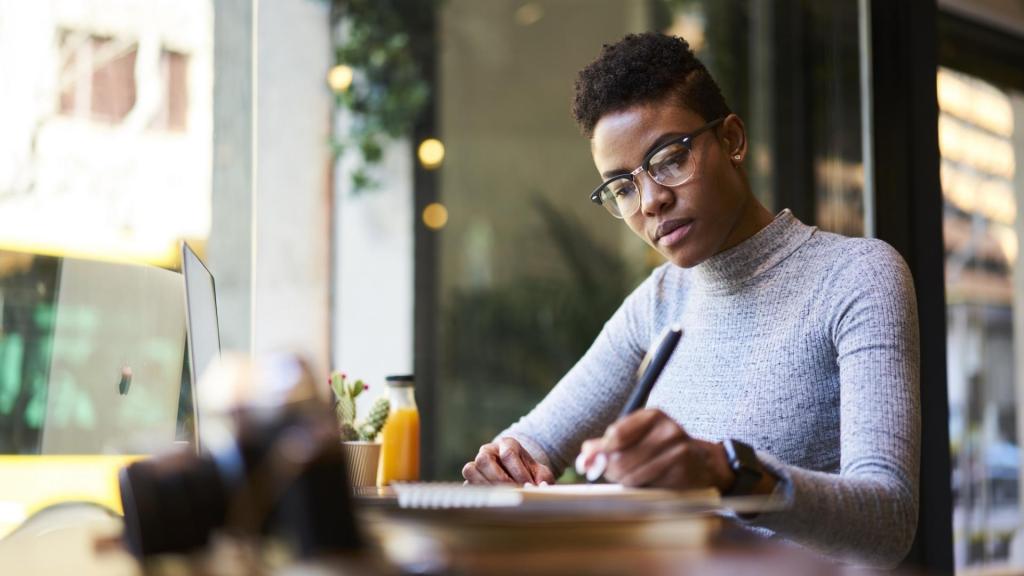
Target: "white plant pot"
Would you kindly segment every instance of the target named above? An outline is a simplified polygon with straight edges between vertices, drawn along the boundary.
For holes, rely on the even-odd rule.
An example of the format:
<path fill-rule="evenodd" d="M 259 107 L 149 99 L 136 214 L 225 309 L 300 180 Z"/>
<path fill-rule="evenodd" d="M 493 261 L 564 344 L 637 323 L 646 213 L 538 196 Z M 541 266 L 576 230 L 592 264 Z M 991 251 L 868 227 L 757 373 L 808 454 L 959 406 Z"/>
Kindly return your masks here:
<path fill-rule="evenodd" d="M 381 448 L 381 444 L 377 442 L 355 441 L 343 441 L 343 445 L 348 469 L 348 476 L 352 487 L 376 486 L 377 473 Z"/>

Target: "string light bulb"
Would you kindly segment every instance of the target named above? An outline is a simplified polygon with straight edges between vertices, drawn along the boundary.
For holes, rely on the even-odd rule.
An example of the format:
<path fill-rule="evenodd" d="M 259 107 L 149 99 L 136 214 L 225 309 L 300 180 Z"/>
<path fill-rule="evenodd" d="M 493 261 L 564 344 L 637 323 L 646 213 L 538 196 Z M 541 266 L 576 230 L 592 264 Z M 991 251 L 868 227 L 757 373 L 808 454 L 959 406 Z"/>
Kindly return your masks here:
<path fill-rule="evenodd" d="M 332 67 L 328 74 L 327 81 L 330 88 L 336 93 L 345 92 L 352 84 L 354 77 L 354 70 L 349 66 L 342 64 Z"/>
<path fill-rule="evenodd" d="M 417 155 L 420 162 L 423 167 L 428 170 L 432 170 L 438 168 L 443 163 L 445 156 L 445 148 L 442 142 L 435 138 L 429 138 L 422 141 L 418 147 Z"/>
<path fill-rule="evenodd" d="M 435 202 L 427 205 L 424 209 L 422 215 L 422 220 L 427 227 L 433 230 L 440 230 L 447 224 L 448 218 L 448 213 L 447 209 L 443 204 Z"/>

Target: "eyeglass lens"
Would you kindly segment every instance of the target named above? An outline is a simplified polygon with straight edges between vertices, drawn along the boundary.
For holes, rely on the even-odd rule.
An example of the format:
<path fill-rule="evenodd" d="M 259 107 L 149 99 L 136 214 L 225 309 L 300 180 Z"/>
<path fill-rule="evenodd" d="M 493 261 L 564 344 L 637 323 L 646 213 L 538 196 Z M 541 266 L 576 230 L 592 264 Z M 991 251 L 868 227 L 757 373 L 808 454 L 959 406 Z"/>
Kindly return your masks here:
<path fill-rule="evenodd" d="M 677 186 L 686 181 L 692 173 L 691 153 L 689 147 L 680 142 L 669 144 L 655 153 L 649 164 L 648 173 L 656 183 L 666 186 Z M 640 176 L 617 178 L 605 185 L 600 192 L 602 203 L 615 217 L 624 217 L 632 215 L 640 206 L 640 191 L 636 180 Z"/>

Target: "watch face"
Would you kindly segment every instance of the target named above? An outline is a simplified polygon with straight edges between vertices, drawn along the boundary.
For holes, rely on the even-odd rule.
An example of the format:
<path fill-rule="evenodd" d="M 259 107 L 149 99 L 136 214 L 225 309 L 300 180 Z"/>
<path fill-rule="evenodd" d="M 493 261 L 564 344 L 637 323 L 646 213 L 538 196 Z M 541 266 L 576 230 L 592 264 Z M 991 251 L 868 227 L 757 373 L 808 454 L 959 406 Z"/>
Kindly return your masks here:
<path fill-rule="evenodd" d="M 754 450 L 748 445 L 742 442 L 730 439 L 723 442 L 730 465 L 736 475 L 735 483 L 729 495 L 745 495 L 750 494 L 761 478 L 763 474 L 760 463 Z"/>
<path fill-rule="evenodd" d="M 730 439 L 724 443 L 730 462 L 734 467 L 739 466 L 759 468 L 759 463 L 757 459 L 756 454 L 750 446 L 740 441 Z"/>

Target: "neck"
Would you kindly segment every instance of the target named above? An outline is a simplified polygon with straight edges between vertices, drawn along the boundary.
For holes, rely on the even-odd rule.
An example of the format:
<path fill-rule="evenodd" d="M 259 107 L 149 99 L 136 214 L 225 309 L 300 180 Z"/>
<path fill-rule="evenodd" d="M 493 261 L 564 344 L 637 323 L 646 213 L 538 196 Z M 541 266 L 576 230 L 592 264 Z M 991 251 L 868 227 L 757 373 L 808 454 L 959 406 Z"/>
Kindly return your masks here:
<path fill-rule="evenodd" d="M 785 259 L 802 245 L 814 232 L 815 228 L 804 225 L 786 209 L 773 219 L 770 223 L 737 245 L 722 251 L 692 268 L 696 285 L 709 292 L 736 290 L 752 278 L 772 268 Z"/>
<path fill-rule="evenodd" d="M 748 189 L 747 199 L 735 224 L 718 251 L 719 253 L 734 247 L 755 234 L 773 221 L 774 215 L 763 206 L 755 196 Z"/>

